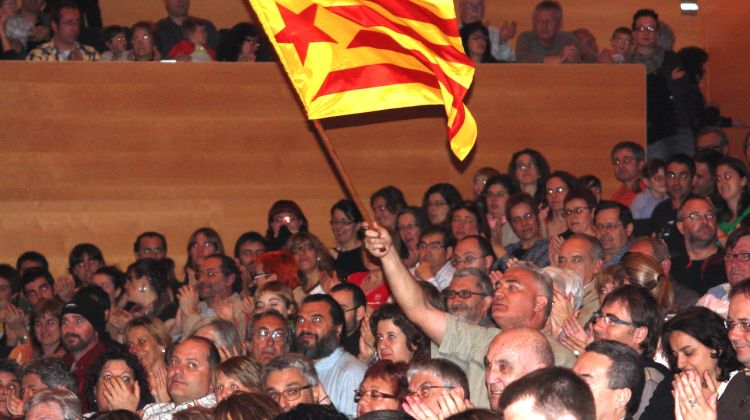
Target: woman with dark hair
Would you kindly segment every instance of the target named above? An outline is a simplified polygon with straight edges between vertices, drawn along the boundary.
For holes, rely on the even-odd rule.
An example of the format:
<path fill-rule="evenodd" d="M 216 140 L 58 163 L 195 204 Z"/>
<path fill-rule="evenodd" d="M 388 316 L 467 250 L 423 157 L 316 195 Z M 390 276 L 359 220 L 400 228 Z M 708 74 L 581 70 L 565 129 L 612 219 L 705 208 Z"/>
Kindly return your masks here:
<path fill-rule="evenodd" d="M 394 362 L 403 362 L 408 364 L 414 361 L 429 359 L 430 355 L 430 342 L 426 335 L 407 319 L 402 310 L 396 304 L 384 304 L 373 313 L 369 321 L 370 327 L 374 334 L 375 340 L 375 349 L 380 360 L 390 360 Z"/>
<path fill-rule="evenodd" d="M 363 233 L 361 227 L 363 220 L 362 215 L 353 201 L 346 199 L 342 199 L 332 206 L 330 213 L 331 217 L 330 222 L 331 227 L 336 243 L 336 247 L 328 251 L 334 259 L 334 267 L 338 275 L 338 279 L 347 279 L 351 273 L 365 271 L 361 258 L 362 237 Z"/>
<path fill-rule="evenodd" d="M 513 154 L 509 163 L 508 172 L 517 191 L 526 193 L 533 197 L 537 203 L 542 203 L 544 197 L 546 180 L 550 172 L 548 163 L 542 154 L 535 150 L 531 149 L 524 149 Z"/>
<path fill-rule="evenodd" d="M 236 62 L 253 62 L 258 61 L 258 53 L 260 46 L 261 36 L 261 32 L 257 26 L 253 24 L 245 22 L 241 22 L 236 25 L 226 32 L 222 39 L 217 49 L 217 58 L 219 61 Z"/>
<path fill-rule="evenodd" d="M 184 266 L 185 282 L 190 285 L 194 285 L 197 279 L 196 273 L 199 269 L 199 265 L 207 257 L 214 254 L 225 254 L 223 243 L 220 236 L 214 229 L 207 227 L 202 227 L 193 232 L 189 238 L 187 246 L 187 250 L 188 258 Z"/>
<path fill-rule="evenodd" d="M 489 238 L 495 251 L 496 255 L 504 253 L 504 246 L 519 240 L 513 231 L 505 215 L 506 204 L 509 196 L 515 194 L 516 190 L 510 176 L 504 174 L 500 174 L 489 178 L 486 182 L 480 198 L 480 200 L 484 203 L 486 223 L 490 234 Z"/>
<path fill-rule="evenodd" d="M 97 358 L 89 368 L 86 376 L 83 400 L 84 411 L 97 412 L 124 409 L 135 412 L 142 409 L 145 405 L 155 402 L 150 390 L 146 372 L 134 356 L 118 347 L 113 347 Z"/>
<path fill-rule="evenodd" d="M 333 259 L 322 242 L 314 235 L 308 232 L 299 232 L 292 235 L 285 245 L 285 249 L 291 253 L 300 272 L 300 278 L 302 282 L 302 287 L 306 294 L 319 294 L 328 293 L 333 286 L 341 282 L 335 274 Z"/>
<path fill-rule="evenodd" d="M 370 412 L 386 410 L 400 410 L 402 402 L 406 395 L 408 388 L 408 381 L 406 375 L 408 368 L 408 364 L 403 362 L 394 362 L 390 360 L 379 360 L 370 366 L 366 371 L 358 390 L 355 391 L 355 402 L 357 402 L 357 415 L 361 416 Z"/>
<path fill-rule="evenodd" d="M 475 64 L 486 63 L 493 63 L 497 62 L 491 54 L 491 47 L 489 39 L 489 31 L 487 27 L 480 22 L 466 23 L 460 28 L 460 33 L 464 50 L 466 54 Z"/>
<path fill-rule="evenodd" d="M 396 214 L 407 205 L 402 192 L 397 188 L 393 186 L 386 186 L 373 193 L 370 198 L 370 204 L 374 215 L 375 221 L 382 226 L 393 232 L 396 227 Z"/>
<path fill-rule="evenodd" d="M 410 269 L 416 266 L 419 260 L 418 244 L 422 231 L 428 226 L 427 218 L 424 212 L 420 207 L 412 206 L 408 206 L 401 209 L 398 213 L 396 218 L 398 233 L 400 241 L 405 247 L 408 252 L 408 257 L 402 259 L 404 263 Z"/>
<path fill-rule="evenodd" d="M 741 367 L 736 358 L 735 351 L 731 343 L 722 317 L 710 310 L 702 307 L 690 307 L 678 313 L 664 324 L 662 331 L 662 340 L 663 352 L 669 363 L 670 368 L 676 372 L 683 373 L 692 372 L 702 379 L 704 383 L 704 389 L 716 389 L 720 401 L 727 384 Z"/>
<path fill-rule="evenodd" d="M 452 184 L 446 183 L 439 183 L 431 186 L 427 189 L 423 196 L 422 203 L 422 208 L 426 213 L 429 221 L 432 226 L 448 229 L 450 222 L 449 215 L 463 200 L 461 194 Z"/>
<path fill-rule="evenodd" d="M 724 234 L 729 235 L 750 213 L 750 195 L 748 192 L 748 170 L 744 163 L 739 159 L 731 157 L 726 157 L 719 164 L 716 169 L 716 184 L 718 193 L 720 198 L 716 206 L 718 221 L 718 226 Z"/>
<path fill-rule="evenodd" d="M 293 201 L 289 200 L 278 200 L 270 208 L 268 214 L 268 227 L 266 233 L 266 239 L 268 243 L 268 250 L 270 251 L 282 249 L 292 234 L 308 231 L 308 221 L 299 205 Z"/>
<path fill-rule="evenodd" d="M 159 43 L 158 38 L 158 32 L 154 24 L 150 22 L 142 21 L 136 23 L 130 28 L 132 49 L 131 56 L 131 61 L 160 61 L 162 57 L 157 47 Z"/>
<path fill-rule="evenodd" d="M 476 204 L 472 201 L 467 200 L 458 205 L 451 213 L 450 218 L 450 233 L 457 242 L 467 236 L 476 235 L 480 235 L 484 237 L 489 237 L 489 233 L 485 224 L 485 220 Z"/>
<path fill-rule="evenodd" d="M 706 71 L 706 64 L 709 58 L 708 53 L 701 48 L 692 46 L 680 49 L 677 53 L 682 64 L 682 68 L 689 84 L 689 88 L 687 96 L 687 110 L 693 132 L 697 137 L 700 130 L 707 127 L 729 127 L 733 126 L 732 118 L 721 116 L 719 108 L 712 105 L 706 106 L 706 102 L 700 85 Z"/>
<path fill-rule="evenodd" d="M 214 419 L 219 420 L 272 420 L 283 413 L 283 410 L 275 400 L 265 394 L 258 392 L 239 392 L 219 402 L 214 411 Z"/>
<path fill-rule="evenodd" d="M 563 216 L 565 196 L 575 187 L 576 178 L 571 174 L 564 171 L 555 171 L 549 175 L 545 184 L 544 211 L 540 214 L 542 235 L 544 237 L 552 237 L 560 235 L 568 230 L 566 221 Z M 542 216 L 546 210 L 546 217 Z"/>
<path fill-rule="evenodd" d="M 166 322 L 176 316 L 178 305 L 173 299 L 169 284 L 169 279 L 172 266 L 170 259 L 156 260 L 148 258 L 133 262 L 127 269 L 127 280 L 124 287 L 125 291 L 121 300 L 121 307 L 135 317 L 153 315 Z"/>
<path fill-rule="evenodd" d="M 55 298 L 51 300 L 41 299 L 32 309 L 30 315 L 30 328 L 29 335 L 31 338 L 31 343 L 21 344 L 17 345 L 9 354 L 8 359 L 15 360 L 21 365 L 31 361 L 47 357 L 61 357 L 65 355 L 65 350 L 62 346 L 60 323 L 60 318 L 62 310 L 64 304 L 59 299 Z"/>

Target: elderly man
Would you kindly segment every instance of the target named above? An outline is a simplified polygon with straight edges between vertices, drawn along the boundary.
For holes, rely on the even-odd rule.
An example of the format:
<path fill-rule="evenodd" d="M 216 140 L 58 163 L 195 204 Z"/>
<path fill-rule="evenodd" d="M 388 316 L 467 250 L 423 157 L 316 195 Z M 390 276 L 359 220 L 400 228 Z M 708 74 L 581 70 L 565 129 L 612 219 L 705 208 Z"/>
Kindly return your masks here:
<path fill-rule="evenodd" d="M 484 382 L 485 372 L 483 368 L 484 361 L 490 341 L 499 333 L 498 329 L 471 325 L 428 304 L 422 290 L 401 261 L 394 247 L 389 232 L 378 226 L 366 232 L 365 244 L 368 251 L 380 259 L 393 296 L 408 318 L 423 331 L 436 345 L 432 352 L 433 356 L 449 359 L 466 371 L 473 404 L 482 407 L 490 407 Z M 551 309 L 552 297 L 552 288 L 550 279 L 532 264 L 519 263 L 504 273 L 492 272 L 490 277 L 494 282 L 495 289 L 491 311 L 494 322 L 504 331 L 525 327 L 542 330 Z M 548 338 L 558 364 L 572 366 L 574 357 L 570 351 L 555 340 Z"/>
<path fill-rule="evenodd" d="M 163 0 L 168 16 L 162 19 L 157 22 L 157 27 L 159 34 L 159 50 L 162 56 L 166 57 L 175 45 L 185 38 L 182 29 L 183 24 L 189 17 L 190 0 Z M 219 39 L 215 25 L 211 22 L 205 19 L 197 18 L 202 22 L 206 29 L 208 46 L 214 50 L 217 48 Z"/>
<path fill-rule="evenodd" d="M 248 326 L 247 341 L 249 353 L 261 366 L 265 366 L 274 358 L 285 355 L 290 351 L 293 334 L 286 317 L 277 311 L 272 309 L 259 314 L 254 315 L 250 325 Z"/>
<path fill-rule="evenodd" d="M 515 61 L 515 54 L 509 42 L 516 35 L 516 22 L 511 23 L 504 22 L 500 29 L 494 26 L 487 26 L 489 33 L 489 40 L 491 48 L 491 55 L 497 60 L 503 62 L 510 62 Z M 461 0 L 459 4 L 459 17 L 461 26 L 472 23 L 483 23 L 485 10 L 485 0 Z"/>
<path fill-rule="evenodd" d="M 595 311 L 599 309 L 598 291 L 595 286 L 595 278 L 602 269 L 604 262 L 604 251 L 599 241 L 595 238 L 586 234 L 574 234 L 567 239 L 561 247 L 557 262 L 559 268 L 572 270 L 580 276 L 584 287 L 584 293 L 583 304 L 578 316 L 578 320 L 581 325 L 585 325 Z"/>
<path fill-rule="evenodd" d="M 628 207 L 632 204 L 634 197 L 646 186 L 640 178 L 642 169 L 645 163 L 645 153 L 642 146 L 634 142 L 626 141 L 616 144 L 613 148 L 611 154 L 611 161 L 613 168 L 615 177 L 621 182 L 620 188 L 613 193 L 611 200 L 619 202 Z"/>
<path fill-rule="evenodd" d="M 493 288 L 488 275 L 475 268 L 463 268 L 456 271 L 451 282 L 450 286 L 442 291 L 449 314 L 456 316 L 460 320 L 474 325 L 491 326 L 491 321 L 487 319 L 487 314 L 492 302 Z"/>
<path fill-rule="evenodd" d="M 455 268 L 451 263 L 454 247 L 454 242 L 448 233 L 443 229 L 431 227 L 425 229 L 421 234 L 417 245 L 419 257 L 419 264 L 415 270 L 415 276 L 422 281 L 426 281 L 438 288 L 438 290 L 443 290 L 450 284 Z"/>
<path fill-rule="evenodd" d="M 750 228 L 744 227 L 740 227 L 732 232 L 727 241 L 724 256 L 724 269 L 728 282 L 713 287 L 706 292 L 698 301 L 696 305 L 707 307 L 726 319 L 729 305 L 729 294 L 731 289 L 743 280 L 750 278 Z"/>
<path fill-rule="evenodd" d="M 77 40 L 81 31 L 81 13 L 77 4 L 69 0 L 60 0 L 54 3 L 51 13 L 50 22 L 53 35 L 51 41 L 40 45 L 29 53 L 26 59 L 32 61 L 96 61 L 100 59 L 99 53 L 93 47 L 80 44 Z"/>
<path fill-rule="evenodd" d="M 79 420 L 83 419 L 81 403 L 76 394 L 68 390 L 62 389 L 47 389 L 36 394 L 24 403 L 24 411 L 27 413 L 25 419 L 28 420 Z"/>
<path fill-rule="evenodd" d="M 604 268 L 617 264 L 627 249 L 627 245 L 634 228 L 632 214 L 629 208 L 618 202 L 612 201 L 601 201 L 598 206 L 595 213 L 595 223 L 594 227 L 596 236 L 603 248 L 605 260 Z"/>
<path fill-rule="evenodd" d="M 213 382 L 214 374 L 220 362 L 219 352 L 212 342 L 202 337 L 192 336 L 177 344 L 168 356 L 167 381 L 167 390 L 172 401 L 167 403 L 153 403 L 144 407 L 142 418 L 146 420 L 170 420 L 173 414 L 190 407 L 197 406 L 212 408 L 217 404 L 213 390 Z"/>
<path fill-rule="evenodd" d="M 419 401 L 423 404 L 433 413 L 439 413 L 442 411 L 438 400 L 444 390 L 455 390 L 459 399 L 469 399 L 470 394 L 467 377 L 463 370 L 457 365 L 449 360 L 437 358 L 414 362 L 407 371 L 408 387 L 409 394 L 419 397 Z"/>
<path fill-rule="evenodd" d="M 563 20 L 563 13 L 561 5 L 555 1 L 544 0 L 537 4 L 534 10 L 532 20 L 533 30 L 524 32 L 520 34 L 516 44 L 517 62 L 524 63 L 580 63 L 581 59 L 575 37 L 570 33 L 561 31 Z"/>
<path fill-rule="evenodd" d="M 288 354 L 271 360 L 263 370 L 261 379 L 266 393 L 280 405 L 286 413 L 300 404 L 331 404 L 330 398 L 328 397 L 324 388 L 313 365 L 309 360 L 298 354 Z"/>
<path fill-rule="evenodd" d="M 626 345 L 611 340 L 602 340 L 590 344 L 580 356 L 573 367 L 573 371 L 581 377 L 589 386 L 592 392 L 596 408 L 596 420 L 618 420 L 626 418 L 632 418 L 639 406 L 645 380 L 644 370 L 637 353 Z"/>
<path fill-rule="evenodd" d="M 501 398 L 499 411 L 503 414 L 502 418 L 506 420 L 548 419 L 571 420 L 596 420 L 596 408 L 593 396 L 589 388 L 585 382 L 568 369 L 552 367 L 537 370 L 511 384 Z"/>

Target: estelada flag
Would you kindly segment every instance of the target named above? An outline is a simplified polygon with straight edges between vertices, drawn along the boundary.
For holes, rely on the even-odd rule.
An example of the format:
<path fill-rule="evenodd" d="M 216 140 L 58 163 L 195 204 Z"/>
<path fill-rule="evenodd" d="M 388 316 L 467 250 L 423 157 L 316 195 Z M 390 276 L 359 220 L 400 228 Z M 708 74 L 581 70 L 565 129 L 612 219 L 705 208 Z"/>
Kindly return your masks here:
<path fill-rule="evenodd" d="M 463 102 L 474 73 L 473 63 L 463 51 L 453 0 L 249 0 L 264 28 L 304 105 L 309 119 L 317 119 L 397 108 L 425 105 L 443 105 L 446 109 L 448 138 L 454 154 L 463 161 L 476 141 L 477 129 L 475 121 Z"/>

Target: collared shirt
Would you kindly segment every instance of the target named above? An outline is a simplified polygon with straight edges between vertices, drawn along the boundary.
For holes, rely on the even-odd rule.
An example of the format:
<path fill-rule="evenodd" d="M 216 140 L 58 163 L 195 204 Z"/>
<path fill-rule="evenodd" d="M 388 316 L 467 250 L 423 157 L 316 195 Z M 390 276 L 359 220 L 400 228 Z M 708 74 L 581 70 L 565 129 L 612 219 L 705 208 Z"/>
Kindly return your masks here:
<path fill-rule="evenodd" d="M 31 51 L 25 59 L 29 61 L 68 61 L 69 57 L 73 50 L 77 50 L 81 52 L 82 57 L 82 61 L 99 61 L 100 59 L 99 53 L 92 47 L 84 45 L 75 42 L 73 49 L 67 52 L 58 49 L 54 41 L 50 41 L 43 44 Z"/>
<path fill-rule="evenodd" d="M 429 283 L 435 286 L 440 292 L 450 286 L 455 270 L 449 259 L 435 274 L 434 277 L 426 280 Z"/>
<path fill-rule="evenodd" d="M 315 367 L 319 378 L 333 405 L 340 411 L 352 419 L 357 416 L 357 405 L 354 401 L 354 391 L 359 388 L 366 370 L 366 366 L 358 359 L 347 352 L 342 347 L 338 347 L 335 351 L 328 356 L 315 362 Z"/>
<path fill-rule="evenodd" d="M 152 403 L 143 408 L 142 420 L 171 420 L 174 413 L 196 406 L 208 408 L 213 408 L 217 404 L 214 392 L 207 395 L 198 399 L 189 401 L 179 404 L 175 404 L 174 402 L 164 403 Z"/>
<path fill-rule="evenodd" d="M 499 270 L 503 272 L 507 270 L 507 263 L 509 259 L 515 257 L 522 261 L 526 261 L 534 263 L 537 267 L 545 267 L 550 265 L 548 251 L 549 243 L 549 239 L 543 239 L 541 240 L 537 240 L 528 250 L 522 250 L 521 242 L 517 242 L 509 245 L 506 248 L 507 254 L 498 259 L 492 266 L 491 270 Z M 517 255 L 522 252 L 520 259 Z"/>
<path fill-rule="evenodd" d="M 604 265 L 603 264 L 603 269 L 605 269 L 617 264 L 618 264 L 624 255 L 628 250 L 628 244 L 626 243 L 621 249 L 617 251 L 617 252 L 610 260 L 606 261 Z"/>

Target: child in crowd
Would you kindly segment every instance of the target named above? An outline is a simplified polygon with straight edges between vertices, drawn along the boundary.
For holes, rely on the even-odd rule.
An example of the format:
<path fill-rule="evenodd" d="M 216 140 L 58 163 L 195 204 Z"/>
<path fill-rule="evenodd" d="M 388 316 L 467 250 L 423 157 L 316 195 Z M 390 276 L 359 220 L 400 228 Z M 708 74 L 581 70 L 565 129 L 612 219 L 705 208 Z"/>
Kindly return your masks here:
<path fill-rule="evenodd" d="M 641 176 L 647 187 L 635 196 L 631 205 L 631 211 L 634 219 L 646 219 L 650 218 L 655 207 L 662 201 L 667 198 L 666 189 L 665 163 L 659 159 L 650 159 L 644 166 L 641 172 Z"/>
<path fill-rule="evenodd" d="M 104 28 L 102 36 L 104 43 L 107 47 L 107 51 L 103 52 L 101 56 L 101 61 L 128 61 L 132 59 L 131 54 L 128 48 L 129 43 L 128 28 L 113 25 Z"/>
<path fill-rule="evenodd" d="M 168 56 L 179 61 L 186 61 L 203 62 L 216 60 L 216 52 L 207 46 L 207 35 L 206 26 L 203 21 L 193 18 L 187 18 L 184 22 L 182 28 L 185 39 L 179 42 L 170 52 Z"/>
<path fill-rule="evenodd" d="M 626 58 L 629 56 L 631 47 L 633 43 L 632 33 L 631 30 L 625 27 L 619 27 L 614 31 L 610 41 L 612 49 L 604 49 L 600 55 L 600 62 L 621 64 L 625 62 Z"/>

